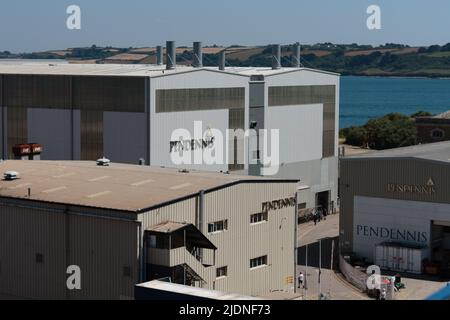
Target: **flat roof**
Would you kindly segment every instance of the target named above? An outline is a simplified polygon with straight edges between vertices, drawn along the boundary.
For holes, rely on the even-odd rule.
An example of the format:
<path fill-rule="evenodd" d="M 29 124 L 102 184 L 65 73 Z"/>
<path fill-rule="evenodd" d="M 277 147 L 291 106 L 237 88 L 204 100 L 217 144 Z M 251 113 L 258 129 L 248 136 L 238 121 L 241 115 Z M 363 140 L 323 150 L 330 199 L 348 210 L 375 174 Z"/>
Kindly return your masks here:
<path fill-rule="evenodd" d="M 374 159 L 381 158 L 379 159 L 388 158 L 414 158 L 430 160 L 449 163 L 450 161 L 450 141 L 436 143 L 424 144 L 407 147 L 398 148 L 379 151 L 368 152 L 363 154 L 345 157 L 342 159 L 350 159 L 348 160 L 357 159 Z"/>
<path fill-rule="evenodd" d="M 205 298 L 213 300 L 264 300 L 260 298 L 253 297 L 237 294 L 218 291 L 211 290 L 200 288 L 188 286 L 172 283 L 155 280 L 149 282 L 135 285 L 138 287 L 150 289 L 182 294 L 200 298 Z"/>
<path fill-rule="evenodd" d="M 184 173 L 176 169 L 120 164 L 113 163 L 107 167 L 97 166 L 95 161 L 33 161 L 7 160 L 0 163 L 0 174 L 13 170 L 20 174 L 20 179 L 12 181 L 0 180 L 0 197 L 73 205 L 131 212 L 138 213 L 188 197 L 196 195 L 202 190 L 206 192 L 241 182 L 284 182 L 293 183 L 297 180 L 280 180 L 221 173 L 194 171 Z M 31 195 L 28 199 L 28 188 L 31 188 Z"/>
<path fill-rule="evenodd" d="M 249 77 L 255 75 L 269 76 L 286 73 L 300 71 L 306 71 L 315 72 L 338 76 L 339 74 L 314 69 L 304 68 L 282 68 L 275 70 L 269 67 L 228 67 L 223 71 L 219 71 L 217 67 L 211 67 L 195 68 L 190 66 L 178 65 L 176 69 L 167 71 L 165 65 L 136 64 L 132 65 L 128 64 L 88 64 L 78 63 L 74 64 L 62 63 L 53 63 L 48 61 L 37 63 L 30 63 L 27 59 L 22 62 L 16 60 L 11 63 L 0 63 L 0 74 L 41 75 L 62 75 L 85 76 L 98 76 L 157 77 L 170 75 L 179 73 L 203 70 L 213 71 Z M 114 56 L 110 58 L 115 60 Z"/>

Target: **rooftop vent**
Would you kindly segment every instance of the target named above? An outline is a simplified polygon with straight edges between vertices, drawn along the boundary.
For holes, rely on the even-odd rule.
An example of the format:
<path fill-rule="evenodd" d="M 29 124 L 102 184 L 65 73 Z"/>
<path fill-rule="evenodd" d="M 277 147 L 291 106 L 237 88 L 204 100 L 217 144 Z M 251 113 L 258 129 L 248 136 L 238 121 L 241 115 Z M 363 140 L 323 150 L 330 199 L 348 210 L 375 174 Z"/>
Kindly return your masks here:
<path fill-rule="evenodd" d="M 156 49 L 156 64 L 159 65 L 163 65 L 163 50 L 162 46 L 157 46 Z"/>
<path fill-rule="evenodd" d="M 222 50 L 219 54 L 219 70 L 223 71 L 225 70 L 226 60 L 226 54 L 225 50 Z"/>
<path fill-rule="evenodd" d="M 301 68 L 301 48 L 299 43 L 298 42 L 294 44 L 294 53 L 292 59 L 293 67 L 297 68 Z"/>
<path fill-rule="evenodd" d="M 19 179 L 20 175 L 18 172 L 14 171 L 9 171 L 4 173 L 4 180 L 9 181 L 13 181 Z"/>
<path fill-rule="evenodd" d="M 203 67 L 203 54 L 202 43 L 200 42 L 194 42 L 193 45 L 193 55 L 194 53 L 193 65 L 195 68 L 199 68 Z"/>
<path fill-rule="evenodd" d="M 281 68 L 281 46 L 278 44 L 274 44 L 276 45 L 272 45 L 272 68 L 273 70 L 277 70 Z"/>
<path fill-rule="evenodd" d="M 97 160 L 96 162 L 98 166 L 109 166 L 111 162 L 110 160 L 104 157 L 102 158 Z"/>
<path fill-rule="evenodd" d="M 166 44 L 166 68 L 167 70 L 171 70 L 176 69 L 176 46 L 174 41 L 167 41 Z"/>

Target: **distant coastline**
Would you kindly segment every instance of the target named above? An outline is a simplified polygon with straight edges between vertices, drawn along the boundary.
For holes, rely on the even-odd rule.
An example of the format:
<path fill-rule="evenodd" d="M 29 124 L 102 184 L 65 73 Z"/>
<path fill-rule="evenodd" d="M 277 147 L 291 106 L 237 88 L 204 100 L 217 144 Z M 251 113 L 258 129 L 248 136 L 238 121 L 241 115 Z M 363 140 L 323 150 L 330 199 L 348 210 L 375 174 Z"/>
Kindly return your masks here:
<path fill-rule="evenodd" d="M 443 45 L 435 45 L 424 47 L 412 47 L 402 44 L 389 43 L 375 47 L 370 45 L 348 44 L 319 43 L 312 45 L 301 45 L 301 64 L 305 67 L 338 73 L 345 76 L 390 77 L 445 79 L 450 78 L 450 43 Z M 15 54 L 7 51 L 0 52 L 0 58 L 47 59 L 62 59 L 72 63 L 143 64 L 154 64 L 156 60 L 155 47 L 133 48 L 103 47 L 93 46 L 39 52 Z M 204 67 L 217 66 L 220 54 L 225 49 L 227 65 L 234 67 L 272 67 L 272 49 L 271 45 L 255 46 L 246 46 L 236 45 L 228 47 L 215 45 L 203 47 Z M 181 65 L 192 65 L 194 56 L 192 48 L 183 46 L 177 48 L 177 63 Z M 293 45 L 282 45 L 281 64 L 285 67 L 292 66 Z"/>

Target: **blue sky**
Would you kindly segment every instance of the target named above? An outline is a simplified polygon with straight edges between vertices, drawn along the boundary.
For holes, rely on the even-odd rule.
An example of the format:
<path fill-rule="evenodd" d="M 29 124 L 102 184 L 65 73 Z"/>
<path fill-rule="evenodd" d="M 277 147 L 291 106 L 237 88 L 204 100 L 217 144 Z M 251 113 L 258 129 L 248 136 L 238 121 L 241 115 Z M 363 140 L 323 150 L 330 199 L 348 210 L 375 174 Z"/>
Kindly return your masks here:
<path fill-rule="evenodd" d="M 100 46 L 107 45 L 125 47 L 152 46 L 163 43 L 167 40 L 176 40 L 178 45 L 190 45 L 192 41 L 203 41 L 205 45 L 219 44 L 228 45 L 234 44 L 251 45 L 300 42 L 306 44 L 321 42 L 375 44 L 390 42 L 418 45 L 443 44 L 450 42 L 450 1 L 446 0 L 260 0 L 160 0 L 156 1 L 152 0 L 41 0 L 37 1 L 23 0 L 1 0 L 0 5 L 0 51 L 24 52 L 63 48 L 96 44 Z M 79 5 L 82 10 L 82 30 L 75 30 L 66 29 L 66 8 L 73 3 Z M 370 4 L 380 5 L 382 12 L 382 30 L 369 31 L 366 26 L 367 15 L 366 10 Z"/>

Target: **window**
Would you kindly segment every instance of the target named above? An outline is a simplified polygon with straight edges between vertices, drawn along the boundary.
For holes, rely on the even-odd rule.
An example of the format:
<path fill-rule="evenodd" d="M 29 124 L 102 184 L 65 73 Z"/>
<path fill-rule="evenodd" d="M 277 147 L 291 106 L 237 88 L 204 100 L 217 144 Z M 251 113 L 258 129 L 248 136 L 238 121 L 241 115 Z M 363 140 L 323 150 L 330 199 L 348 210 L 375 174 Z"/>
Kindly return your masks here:
<path fill-rule="evenodd" d="M 432 138 L 439 139 L 440 139 L 444 138 L 445 134 L 443 130 L 439 129 L 435 129 L 431 131 L 431 134 Z"/>
<path fill-rule="evenodd" d="M 221 220 L 223 221 L 219 221 L 211 223 L 208 224 L 208 233 L 213 233 L 222 232 L 228 230 L 228 220 Z"/>
<path fill-rule="evenodd" d="M 228 270 L 226 265 L 225 267 L 217 268 L 216 271 L 216 278 L 218 278 L 227 277 L 228 273 Z"/>
<path fill-rule="evenodd" d="M 268 255 L 256 258 L 250 260 L 250 269 L 253 269 L 258 267 L 267 265 L 267 256 Z"/>
<path fill-rule="evenodd" d="M 268 220 L 268 213 L 266 212 L 262 212 L 260 213 L 254 214 L 250 216 L 250 224 L 255 224 L 263 222 L 267 222 Z"/>
<path fill-rule="evenodd" d="M 36 263 L 38 264 L 42 264 L 44 263 L 44 259 L 43 254 L 37 253 L 36 256 Z"/>
<path fill-rule="evenodd" d="M 131 277 L 132 275 L 132 271 L 130 266 L 124 266 L 123 269 L 123 277 Z"/>

